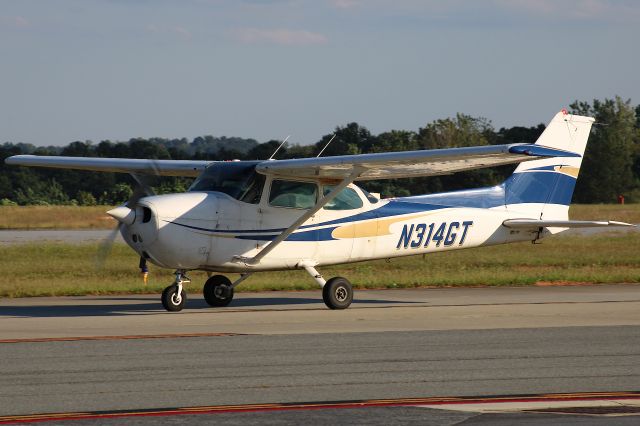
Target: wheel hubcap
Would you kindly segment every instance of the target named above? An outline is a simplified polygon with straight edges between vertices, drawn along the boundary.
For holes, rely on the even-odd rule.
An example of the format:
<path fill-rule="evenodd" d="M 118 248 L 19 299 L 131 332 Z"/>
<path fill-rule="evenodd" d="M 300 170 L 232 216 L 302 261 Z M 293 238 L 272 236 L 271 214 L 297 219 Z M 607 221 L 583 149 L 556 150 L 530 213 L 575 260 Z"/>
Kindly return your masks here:
<path fill-rule="evenodd" d="M 348 296 L 348 292 L 346 288 L 342 287 L 338 287 L 335 292 L 336 299 L 340 302 L 344 302 L 347 298 Z"/>
<path fill-rule="evenodd" d="M 178 305 L 181 303 L 182 299 L 181 295 L 177 292 L 172 295 L 171 300 L 174 305 Z"/>
<path fill-rule="evenodd" d="M 226 288 L 223 286 L 216 286 L 214 290 L 214 295 L 219 299 L 226 299 L 226 293 L 227 295 Z"/>

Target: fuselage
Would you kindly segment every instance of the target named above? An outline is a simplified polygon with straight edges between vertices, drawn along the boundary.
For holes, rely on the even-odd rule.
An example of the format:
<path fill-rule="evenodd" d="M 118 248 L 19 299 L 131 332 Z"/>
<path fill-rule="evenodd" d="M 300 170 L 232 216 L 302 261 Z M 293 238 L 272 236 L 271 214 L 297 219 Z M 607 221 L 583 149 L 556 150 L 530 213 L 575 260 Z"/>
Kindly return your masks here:
<path fill-rule="evenodd" d="M 429 253 L 535 239 L 531 233 L 510 230 L 502 226 L 504 219 L 529 217 L 499 203 L 485 207 L 470 207 L 443 204 L 444 199 L 431 196 L 385 199 L 379 200 L 354 185 L 347 187 L 349 197 L 340 205 L 340 199 L 320 210 L 256 265 L 248 265 L 240 260 L 253 257 L 304 213 L 307 209 L 296 207 L 296 203 L 314 203 L 316 198 L 309 200 L 273 194 L 283 189 L 282 179 L 269 177 L 259 184 L 265 188 L 248 203 L 221 191 L 198 191 L 141 198 L 136 208 L 136 218 L 132 225 L 122 227 L 123 236 L 129 245 L 140 254 L 159 266 L 178 269 L 197 269 L 222 272 L 242 272 L 300 268 L 301 262 L 311 261 L 318 266 Z M 308 190 L 312 184 L 317 187 L 316 197 L 333 184 L 314 181 L 296 180 Z"/>

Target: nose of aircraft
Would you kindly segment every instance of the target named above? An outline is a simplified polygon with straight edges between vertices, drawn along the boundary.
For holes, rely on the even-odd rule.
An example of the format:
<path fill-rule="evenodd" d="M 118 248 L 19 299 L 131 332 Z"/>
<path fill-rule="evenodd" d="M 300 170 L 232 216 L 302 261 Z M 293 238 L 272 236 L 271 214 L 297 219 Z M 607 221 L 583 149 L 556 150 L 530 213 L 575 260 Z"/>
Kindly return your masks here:
<path fill-rule="evenodd" d="M 106 212 L 121 224 L 120 231 L 125 241 L 141 256 L 160 266 L 175 268 L 191 268 L 202 264 L 206 260 L 202 257 L 209 252 L 209 241 L 210 237 L 189 231 L 192 226 L 202 227 L 204 225 L 214 227 L 217 220 L 217 198 L 215 194 L 189 192 L 191 193 L 168 194 L 144 197 L 139 199 L 134 207 L 120 206 Z"/>
<path fill-rule="evenodd" d="M 125 206 L 120 206 L 106 212 L 108 214 L 119 222 L 126 225 L 132 225 L 136 219 L 135 211 Z"/>

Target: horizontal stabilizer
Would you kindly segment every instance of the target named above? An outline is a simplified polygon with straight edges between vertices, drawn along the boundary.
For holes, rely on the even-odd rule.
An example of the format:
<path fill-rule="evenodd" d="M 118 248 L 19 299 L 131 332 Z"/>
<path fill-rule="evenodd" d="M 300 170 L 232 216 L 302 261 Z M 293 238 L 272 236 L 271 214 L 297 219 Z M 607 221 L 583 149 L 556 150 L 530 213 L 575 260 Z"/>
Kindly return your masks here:
<path fill-rule="evenodd" d="M 601 227 L 616 226 L 635 227 L 636 225 L 623 222 L 613 221 L 588 221 L 566 220 L 545 220 L 523 219 L 508 219 L 503 222 L 504 227 L 519 229 L 534 229 L 546 227 L 569 228 L 580 228 Z"/>

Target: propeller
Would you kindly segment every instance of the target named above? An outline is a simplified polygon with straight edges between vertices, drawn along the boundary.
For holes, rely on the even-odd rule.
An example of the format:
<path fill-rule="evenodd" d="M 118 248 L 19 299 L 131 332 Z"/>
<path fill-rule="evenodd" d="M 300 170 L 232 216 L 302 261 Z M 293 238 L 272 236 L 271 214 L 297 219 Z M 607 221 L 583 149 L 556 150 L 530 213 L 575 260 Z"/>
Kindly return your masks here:
<path fill-rule="evenodd" d="M 148 181 L 148 177 L 156 177 L 160 176 L 159 170 L 154 161 L 150 166 L 151 174 L 142 175 L 130 173 L 136 183 L 135 187 L 132 194 L 125 204 L 108 211 L 107 213 L 119 222 L 116 226 L 100 244 L 98 248 L 96 260 L 96 265 L 98 269 L 103 269 L 107 258 L 111 252 L 113 245 L 118 234 L 122 229 L 123 226 L 133 224 L 135 220 L 135 208 L 139 200 L 143 197 L 156 195 Z M 139 265 L 146 285 L 148 273 L 148 269 L 146 265 L 146 258 L 140 257 Z"/>

